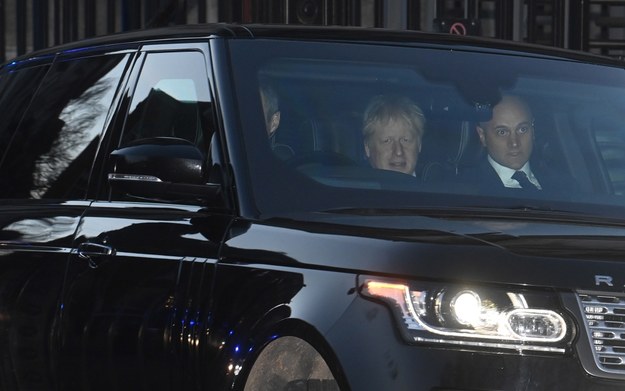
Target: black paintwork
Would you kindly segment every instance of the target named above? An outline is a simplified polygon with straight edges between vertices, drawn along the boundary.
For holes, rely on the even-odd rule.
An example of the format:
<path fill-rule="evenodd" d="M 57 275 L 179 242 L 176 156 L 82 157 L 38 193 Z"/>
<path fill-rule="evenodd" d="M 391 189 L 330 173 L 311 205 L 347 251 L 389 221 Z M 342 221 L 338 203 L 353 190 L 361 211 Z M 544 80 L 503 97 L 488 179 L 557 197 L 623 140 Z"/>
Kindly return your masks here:
<path fill-rule="evenodd" d="M 109 200 L 101 196 L 77 201 L 3 201 L 0 205 L 0 389 L 6 390 L 115 390 L 242 389 L 246 373 L 262 346 L 279 336 L 296 335 L 310 342 L 324 356 L 343 390 L 422 390 L 445 389 L 482 390 L 620 390 L 625 383 L 588 376 L 573 346 L 581 340 L 578 335 L 564 355 L 528 355 L 405 344 L 387 307 L 358 295 L 358 276 L 375 275 L 405 280 L 415 279 L 532 288 L 567 294 L 577 289 L 595 289 L 594 274 L 623 276 L 623 225 L 561 219 L 493 216 L 362 215 L 345 213 L 303 213 L 285 218 L 262 219 L 239 192 L 252 192 L 244 182 L 234 185 L 236 173 L 244 165 L 240 150 L 233 146 L 237 121 L 226 76 L 227 51 L 221 39 L 282 38 L 395 43 L 509 52 L 523 49 L 525 55 L 566 58 L 618 66 L 619 62 L 580 54 L 491 41 L 422 34 L 356 29 L 217 25 L 167 29 L 99 38 L 37 53 L 38 61 L 51 61 L 52 53 L 135 51 L 145 42 L 163 47 L 184 41 L 218 40 L 211 45 L 215 71 L 215 94 L 220 100 L 220 122 L 231 149 L 215 142 L 213 179 L 224 187 L 221 201 L 201 206 L 144 199 Z M 111 134 L 117 134 L 123 109 L 108 122 L 98 157 L 117 148 Z M 103 173 L 110 167 L 101 161 L 95 163 L 88 194 L 107 194 Z M 127 107 L 125 92 L 134 81 L 134 74 L 124 76 L 113 110 Z M 579 310 L 563 303 L 561 310 L 579 321 Z M 623 292 L 625 277 L 613 290 Z M 229 369 L 240 364 L 240 373 Z M 29 56 L 17 60 L 27 64 Z"/>

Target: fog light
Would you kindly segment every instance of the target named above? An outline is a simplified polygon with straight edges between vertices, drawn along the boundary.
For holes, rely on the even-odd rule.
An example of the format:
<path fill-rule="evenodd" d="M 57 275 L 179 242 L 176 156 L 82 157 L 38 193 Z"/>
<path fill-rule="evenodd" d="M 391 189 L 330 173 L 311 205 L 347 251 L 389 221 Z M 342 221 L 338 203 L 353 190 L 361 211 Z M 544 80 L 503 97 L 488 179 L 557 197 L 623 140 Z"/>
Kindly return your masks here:
<path fill-rule="evenodd" d="M 511 331 L 523 340 L 546 341 L 557 341 L 562 339 L 566 331 L 564 319 L 555 312 L 547 310 L 531 310 L 521 309 L 509 312 L 507 316 L 507 321 Z"/>

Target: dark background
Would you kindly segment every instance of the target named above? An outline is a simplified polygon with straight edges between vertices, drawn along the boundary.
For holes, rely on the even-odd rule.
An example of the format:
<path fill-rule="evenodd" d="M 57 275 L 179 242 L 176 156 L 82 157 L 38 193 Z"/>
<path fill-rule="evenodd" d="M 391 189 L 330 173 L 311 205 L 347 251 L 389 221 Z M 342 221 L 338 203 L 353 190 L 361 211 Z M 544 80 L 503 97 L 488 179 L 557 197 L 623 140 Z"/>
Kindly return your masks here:
<path fill-rule="evenodd" d="M 18 55 L 38 49 L 84 38 L 117 32 L 179 24 L 219 22 L 299 24 L 380 27 L 467 34 L 543 44 L 618 57 L 625 55 L 625 1 L 604 0 L 355 0 L 0 0 L 0 63 Z"/>

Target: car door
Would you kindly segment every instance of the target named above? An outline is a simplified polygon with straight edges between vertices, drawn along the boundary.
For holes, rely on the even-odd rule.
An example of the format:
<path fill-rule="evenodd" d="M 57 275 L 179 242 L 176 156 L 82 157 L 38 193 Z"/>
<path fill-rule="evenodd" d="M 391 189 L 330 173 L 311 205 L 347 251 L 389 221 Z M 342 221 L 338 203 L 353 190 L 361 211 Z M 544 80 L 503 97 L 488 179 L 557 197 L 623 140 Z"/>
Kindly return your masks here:
<path fill-rule="evenodd" d="M 109 148 L 104 153 L 98 196 L 83 216 L 76 233 L 75 251 L 69 263 L 63 299 L 62 330 L 63 371 L 61 385 L 63 390 L 162 390 L 192 387 L 197 369 L 190 360 L 198 355 L 199 340 L 207 331 L 209 291 L 219 246 L 230 219 L 224 208 L 209 210 L 199 196 L 164 197 L 147 183 L 141 182 L 151 172 L 140 172 L 145 167 L 139 162 L 139 172 L 128 173 L 117 158 L 126 152 L 144 151 L 144 140 L 155 140 L 151 147 L 165 152 L 179 148 L 196 151 L 204 167 L 209 164 L 209 144 L 215 128 L 212 97 L 209 81 L 208 44 L 155 45 L 143 47 L 118 115 L 119 133 L 113 133 Z M 136 193 L 125 185 L 137 180 Z M 122 189 L 115 187 L 112 180 L 121 178 Z M 169 172 L 175 177 L 181 172 Z"/>
<path fill-rule="evenodd" d="M 3 116 L 0 132 L 0 150 L 4 153 L 0 169 L 0 286 L 0 343 L 2 349 L 0 386 L 3 390 L 54 389 L 57 371 L 55 358 L 60 298 L 68 257 L 71 252 L 73 237 L 81 215 L 88 206 L 86 191 L 91 169 L 115 93 L 130 57 L 129 53 L 103 56 L 92 53 L 81 57 L 59 58 L 55 61 L 34 59 L 12 64 L 2 78 L 2 90 L 0 100 Z"/>

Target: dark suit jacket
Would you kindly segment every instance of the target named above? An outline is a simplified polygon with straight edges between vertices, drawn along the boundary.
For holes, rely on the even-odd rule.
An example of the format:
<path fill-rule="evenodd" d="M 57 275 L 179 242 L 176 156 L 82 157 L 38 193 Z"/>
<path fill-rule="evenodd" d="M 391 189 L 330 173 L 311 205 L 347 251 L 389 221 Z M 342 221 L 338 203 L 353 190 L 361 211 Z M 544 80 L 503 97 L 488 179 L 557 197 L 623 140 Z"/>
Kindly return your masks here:
<path fill-rule="evenodd" d="M 479 165 L 467 168 L 460 173 L 460 178 L 464 185 L 473 187 L 477 189 L 479 193 L 488 194 L 492 194 L 498 192 L 505 192 L 509 194 L 512 192 L 528 192 L 524 189 L 506 188 L 495 170 L 489 163 L 487 159 L 483 159 Z M 533 174 L 539 182 L 543 192 L 555 194 L 569 194 L 579 191 L 579 187 L 576 181 L 569 174 L 560 174 L 538 164 L 530 163 Z"/>

